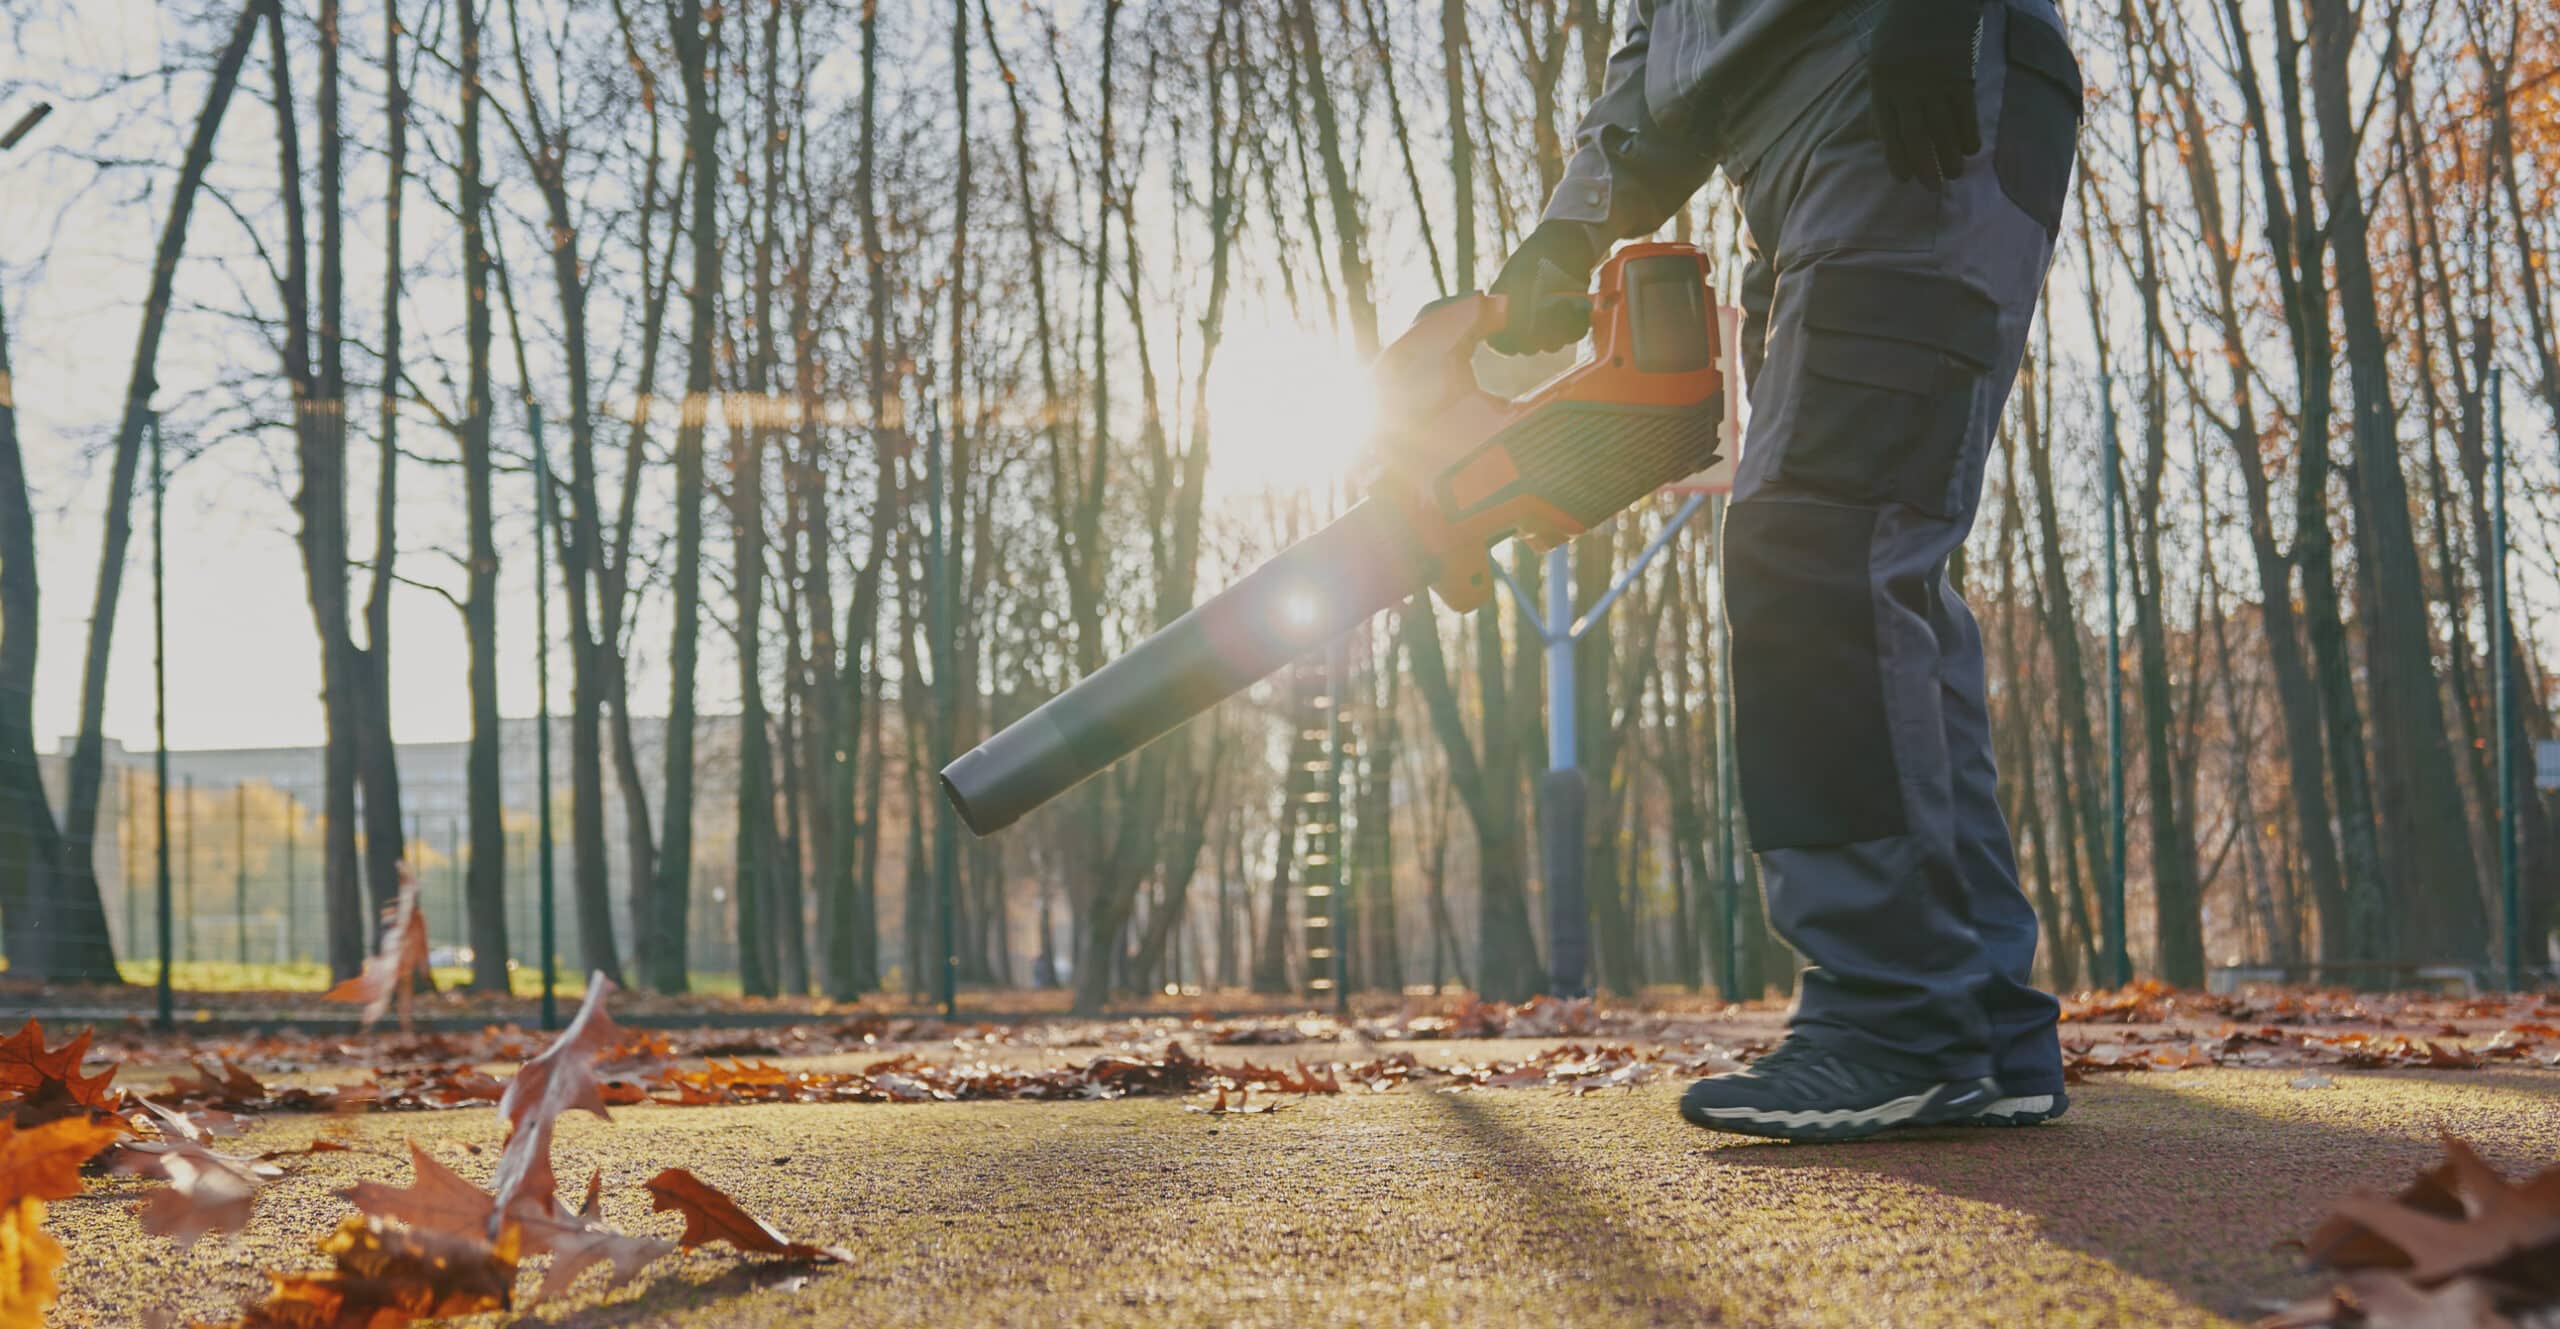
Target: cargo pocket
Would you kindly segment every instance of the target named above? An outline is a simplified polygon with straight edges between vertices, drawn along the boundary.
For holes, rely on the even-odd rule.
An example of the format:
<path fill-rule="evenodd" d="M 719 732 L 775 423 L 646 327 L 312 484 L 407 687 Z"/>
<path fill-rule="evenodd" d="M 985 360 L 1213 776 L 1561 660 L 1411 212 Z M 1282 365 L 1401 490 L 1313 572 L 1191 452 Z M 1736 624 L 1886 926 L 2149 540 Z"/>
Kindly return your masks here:
<path fill-rule="evenodd" d="M 1724 565 L 1732 635 L 1733 698 L 1739 783 L 1751 845 L 1757 851 L 1841 845 L 1899 835 L 1908 827 L 1888 725 L 1868 565 L 1878 514 L 1872 509 L 1777 499 L 1755 499 L 1732 504 L 1725 536 Z"/>
<path fill-rule="evenodd" d="M 2083 84 L 2077 64 L 2062 33 L 2046 23 L 2011 10 L 2005 17 L 2007 71 L 1996 133 L 1995 171 L 2003 190 L 2016 205 L 2040 223 L 2050 237 L 2058 235 L 2075 156 L 2076 136 L 2083 108 Z"/>
<path fill-rule="evenodd" d="M 1934 517 L 1949 518 L 1958 510 L 1956 491 L 1979 385 L 1997 350 L 1997 309 L 1990 299 L 1956 278 L 1896 269 L 1816 265 L 1797 278 L 1809 283 L 1801 307 L 1803 357 L 1795 388 L 1794 417 L 1776 468 L 1782 479 L 1815 495 L 1858 505 L 1901 503 Z"/>

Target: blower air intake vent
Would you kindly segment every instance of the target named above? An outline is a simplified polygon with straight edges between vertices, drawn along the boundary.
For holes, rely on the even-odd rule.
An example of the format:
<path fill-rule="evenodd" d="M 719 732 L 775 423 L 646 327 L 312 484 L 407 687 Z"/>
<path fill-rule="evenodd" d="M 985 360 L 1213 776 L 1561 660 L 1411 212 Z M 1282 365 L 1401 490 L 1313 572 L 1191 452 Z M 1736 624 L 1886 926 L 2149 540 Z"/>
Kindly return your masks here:
<path fill-rule="evenodd" d="M 1723 400 L 1718 396 L 1693 406 L 1670 407 L 1574 402 L 1554 404 L 1513 425 L 1489 444 L 1508 452 L 1519 478 L 1500 492 L 1486 498 L 1478 507 L 1504 501 L 1523 491 L 1536 495 L 1585 525 L 1594 524 L 1634 504 L 1650 492 L 1713 464 Z"/>

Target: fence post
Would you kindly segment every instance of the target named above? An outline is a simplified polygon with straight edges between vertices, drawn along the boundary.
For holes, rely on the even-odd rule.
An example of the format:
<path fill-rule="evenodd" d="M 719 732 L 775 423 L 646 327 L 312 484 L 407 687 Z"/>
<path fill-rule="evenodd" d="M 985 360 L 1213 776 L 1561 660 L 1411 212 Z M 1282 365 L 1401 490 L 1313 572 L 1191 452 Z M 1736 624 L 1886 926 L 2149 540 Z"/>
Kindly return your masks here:
<path fill-rule="evenodd" d="M 164 523 L 165 468 L 162 426 L 156 411 L 149 415 L 151 443 L 151 488 L 153 671 L 155 722 L 156 905 L 159 955 L 155 997 L 157 1023 L 164 1032 L 174 1027 L 172 980 L 173 897 L 169 843 L 168 777 L 169 767 L 167 742 Z"/>
<path fill-rule="evenodd" d="M 246 808 L 247 782 L 245 778 L 235 781 L 235 882 L 235 960 L 245 971 L 248 960 L 246 840 Z"/>

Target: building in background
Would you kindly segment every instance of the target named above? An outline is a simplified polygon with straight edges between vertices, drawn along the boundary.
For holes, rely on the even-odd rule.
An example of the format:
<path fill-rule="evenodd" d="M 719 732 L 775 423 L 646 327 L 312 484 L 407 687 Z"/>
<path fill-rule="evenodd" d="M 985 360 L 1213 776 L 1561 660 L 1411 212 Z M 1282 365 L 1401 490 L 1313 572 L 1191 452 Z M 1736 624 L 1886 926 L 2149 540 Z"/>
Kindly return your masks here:
<path fill-rule="evenodd" d="M 321 824 L 323 749 L 304 747 L 173 750 L 169 753 L 174 952 L 179 960 L 315 961 L 323 955 Z M 468 849 L 466 741 L 399 744 L 402 810 L 434 946 L 460 946 L 464 937 L 462 884 Z M 108 740 L 95 861 L 119 959 L 155 959 L 152 787 L 155 753 Z M 736 716 L 705 716 L 697 724 L 693 952 L 695 967 L 713 973 L 733 968 Z M 520 718 L 501 723 L 501 798 L 506 826 L 510 949 L 517 964 L 538 964 L 538 810 L 536 721 Z M 552 720 L 555 869 L 562 961 L 576 963 L 567 718 Z M 607 878 L 621 954 L 630 955 L 628 892 L 630 876 L 622 792 L 608 751 L 604 795 Z M 662 808 L 665 719 L 634 719 L 633 741 L 651 809 Z M 43 763 L 59 807 L 71 739 Z"/>

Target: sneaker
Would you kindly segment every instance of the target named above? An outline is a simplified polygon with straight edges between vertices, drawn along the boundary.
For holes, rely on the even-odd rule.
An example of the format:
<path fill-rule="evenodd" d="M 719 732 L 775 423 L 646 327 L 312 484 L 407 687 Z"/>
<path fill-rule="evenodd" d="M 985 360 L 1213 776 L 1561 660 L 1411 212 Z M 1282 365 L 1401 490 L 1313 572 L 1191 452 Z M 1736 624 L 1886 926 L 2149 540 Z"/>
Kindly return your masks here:
<path fill-rule="evenodd" d="M 1944 1124 L 1959 1126 L 2014 1127 L 2036 1125 L 2053 1120 L 2065 1114 L 2070 1106 L 2066 1091 L 2058 1089 L 2045 1094 L 2000 1097 L 1970 1115 L 1952 1119 Z"/>
<path fill-rule="evenodd" d="M 1685 1120 L 1708 1129 L 1794 1140 L 1833 1141 L 1863 1138 L 1896 1126 L 1936 1124 L 1976 1116 L 1998 1099 L 1997 1083 L 1988 1078 L 1947 1082 L 1906 1075 L 1861 1063 L 1793 1036 L 1747 1068 L 1698 1080 L 1685 1092 L 1680 1109 Z"/>

